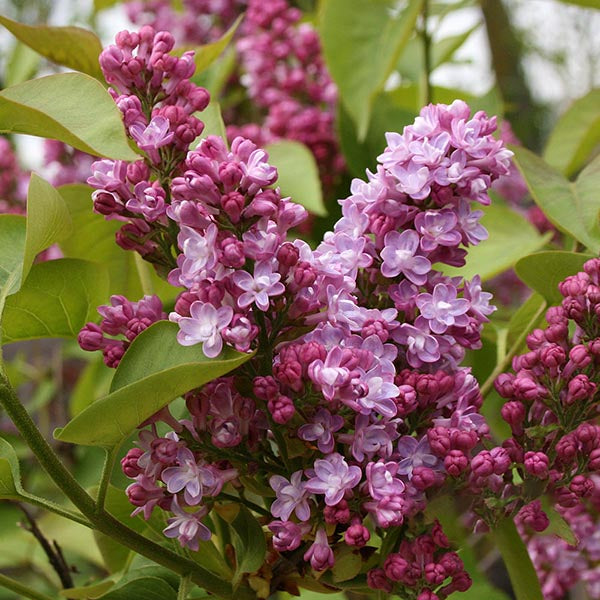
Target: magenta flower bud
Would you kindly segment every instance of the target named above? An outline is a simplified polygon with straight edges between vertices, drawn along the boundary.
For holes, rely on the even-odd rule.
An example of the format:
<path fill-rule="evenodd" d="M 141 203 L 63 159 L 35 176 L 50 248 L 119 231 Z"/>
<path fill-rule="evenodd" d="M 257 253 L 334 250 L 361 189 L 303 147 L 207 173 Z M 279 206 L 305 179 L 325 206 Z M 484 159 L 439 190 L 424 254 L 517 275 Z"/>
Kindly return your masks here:
<path fill-rule="evenodd" d="M 495 447 L 490 450 L 490 455 L 494 463 L 494 473 L 497 475 L 502 475 L 510 468 L 511 464 L 511 460 L 510 456 L 508 452 L 505 448 L 501 447 Z"/>
<path fill-rule="evenodd" d="M 397 407 L 397 416 L 404 417 L 410 414 L 417 409 L 418 405 L 416 392 L 412 386 L 408 385 L 399 385 L 398 387 L 399 391 L 397 397 L 393 399 Z"/>
<path fill-rule="evenodd" d="M 526 416 L 526 409 L 523 403 L 519 401 L 509 401 L 502 406 L 501 411 L 502 418 L 509 424 L 514 435 L 521 435 L 523 432 L 522 424 Z"/>
<path fill-rule="evenodd" d="M 600 356 L 600 339 L 595 339 L 590 342 L 588 348 L 593 357 L 594 357 L 597 361 Z M 598 309 L 598 307 L 596 307 L 596 312 Z"/>
<path fill-rule="evenodd" d="M 190 309 L 191 305 L 199 299 L 197 294 L 187 291 L 183 291 L 178 297 L 175 304 L 174 311 L 181 316 L 188 317 L 190 316 Z"/>
<path fill-rule="evenodd" d="M 548 476 L 549 462 L 548 456 L 542 452 L 537 452 L 529 451 L 525 453 L 524 460 L 524 466 L 527 472 L 536 477 L 543 479 Z"/>
<path fill-rule="evenodd" d="M 372 569 L 367 572 L 367 584 L 371 589 L 376 590 L 381 590 L 389 594 L 392 591 L 393 587 L 392 583 L 387 579 L 385 572 L 382 568 L 375 568 L 377 569 Z"/>
<path fill-rule="evenodd" d="M 509 399 L 513 397 L 514 393 L 514 385 L 515 375 L 510 373 L 502 373 L 496 378 L 494 382 L 494 386 L 500 396 L 504 398 Z"/>
<path fill-rule="evenodd" d="M 276 378 L 279 382 L 290 387 L 295 391 L 299 391 L 303 388 L 302 373 L 302 365 L 297 361 L 293 360 L 289 360 L 274 366 L 273 372 Z"/>
<path fill-rule="evenodd" d="M 440 457 L 445 457 L 451 449 L 452 444 L 448 429 L 441 427 L 435 427 L 427 430 L 427 436 L 430 447 L 435 454 Z"/>
<path fill-rule="evenodd" d="M 585 294 L 587 288 L 590 283 L 590 278 L 584 273 L 580 272 L 575 275 L 567 277 L 567 278 L 559 283 L 558 286 L 560 292 L 563 297 L 572 296 L 580 296 Z"/>
<path fill-rule="evenodd" d="M 471 459 L 471 470 L 476 477 L 484 478 L 493 474 L 495 465 L 494 460 L 489 451 L 483 450 Z"/>
<path fill-rule="evenodd" d="M 538 352 L 534 351 L 530 351 L 522 355 L 515 356 L 512 362 L 512 366 L 514 371 L 518 371 L 524 369 L 530 370 L 537 366 L 539 362 L 539 356 Z"/>
<path fill-rule="evenodd" d="M 279 385 L 272 376 L 259 376 L 254 378 L 253 383 L 253 394 L 259 399 L 265 401 L 275 399 L 279 394 Z"/>
<path fill-rule="evenodd" d="M 431 469 L 427 467 L 420 466 L 413 469 L 411 482 L 417 490 L 423 491 L 435 485 L 436 481 L 436 476 L 435 472 Z"/>
<path fill-rule="evenodd" d="M 409 568 L 409 563 L 399 553 L 393 553 L 387 557 L 384 563 L 383 568 L 388 579 L 398 582 L 403 580 Z"/>
<path fill-rule="evenodd" d="M 600 448 L 592 450 L 589 456 L 588 465 L 588 469 L 592 471 L 600 471 Z"/>
<path fill-rule="evenodd" d="M 127 180 L 134 185 L 142 181 L 148 181 L 150 177 L 150 169 L 146 164 L 144 160 L 139 160 L 132 163 L 127 163 Z"/>
<path fill-rule="evenodd" d="M 78 335 L 78 343 L 83 350 L 90 351 L 94 351 L 101 350 L 105 345 L 105 338 L 102 329 L 97 325 L 91 322 L 84 325 Z"/>
<path fill-rule="evenodd" d="M 466 455 L 459 450 L 450 450 L 444 458 L 444 466 L 449 475 L 453 477 L 459 477 L 464 472 L 468 465 L 468 459 Z"/>
<path fill-rule="evenodd" d="M 138 460 L 144 453 L 142 449 L 135 447 L 128 450 L 127 454 L 120 461 L 123 473 L 129 478 L 134 479 L 144 471 L 138 464 Z"/>
<path fill-rule="evenodd" d="M 304 523 L 297 524 L 290 521 L 273 521 L 267 526 L 274 535 L 272 539 L 273 546 L 278 552 L 290 551 L 294 550 L 300 546 L 303 536 L 310 530 L 310 526 Z"/>
<path fill-rule="evenodd" d="M 349 522 L 351 517 L 350 509 L 347 501 L 342 498 L 337 504 L 330 506 L 326 505 L 323 512 L 326 523 L 331 524 L 344 524 Z"/>
<path fill-rule="evenodd" d="M 221 243 L 223 262 L 225 266 L 233 268 L 242 268 L 246 261 L 243 242 L 232 237 L 224 239 Z"/>
<path fill-rule="evenodd" d="M 513 438 L 509 438 L 503 442 L 502 447 L 507 451 L 512 462 L 520 463 L 523 462 L 524 452 L 522 446 Z"/>
<path fill-rule="evenodd" d="M 592 258 L 585 262 L 583 266 L 585 272 L 590 278 L 594 283 L 598 285 L 599 281 L 600 265 L 600 260 L 597 258 Z"/>
<path fill-rule="evenodd" d="M 448 587 L 452 591 L 465 592 L 471 587 L 472 583 L 471 577 L 464 571 L 459 573 L 453 577 L 451 583 Z"/>
<path fill-rule="evenodd" d="M 219 179 L 222 183 L 226 192 L 230 193 L 238 187 L 243 176 L 243 171 L 237 163 L 231 162 L 219 164 Z M 243 201 L 240 206 L 240 211 L 244 204 Z M 239 196 L 238 192 L 235 193 Z"/>
<path fill-rule="evenodd" d="M 300 288 L 309 287 L 316 281 L 316 273 L 314 268 L 311 264 L 304 261 L 301 261 L 296 264 L 293 275 L 294 279 L 294 283 Z"/>
<path fill-rule="evenodd" d="M 531 402 L 543 398 L 547 396 L 547 390 L 532 379 L 520 372 L 516 377 L 513 383 L 515 397 L 520 400 Z"/>
<path fill-rule="evenodd" d="M 549 519 L 546 513 L 542 509 L 540 500 L 535 500 L 522 508 L 515 518 L 516 522 L 530 528 L 536 532 L 543 532 L 549 525 Z"/>
<path fill-rule="evenodd" d="M 236 190 L 225 195 L 221 199 L 221 205 L 224 211 L 227 215 L 232 223 L 235 224 L 239 223 L 242 210 L 245 204 L 245 197 Z"/>
<path fill-rule="evenodd" d="M 121 359 L 129 345 L 124 342 L 120 342 L 115 340 L 107 340 L 107 343 L 103 350 L 103 360 L 106 365 L 111 368 L 117 368 Z"/>
<path fill-rule="evenodd" d="M 442 527 L 439 521 L 435 520 L 433 527 L 431 531 L 431 536 L 434 543 L 438 548 L 450 548 L 450 542 L 448 538 L 444 532 Z"/>
<path fill-rule="evenodd" d="M 147 318 L 140 319 L 138 318 L 133 318 L 128 321 L 127 326 L 127 331 L 124 333 L 129 341 L 133 341 L 139 334 L 151 325 L 154 321 Z"/>
<path fill-rule="evenodd" d="M 562 487 L 554 491 L 554 496 L 556 500 L 557 505 L 563 508 L 572 508 L 580 504 L 580 500 L 578 496 L 573 492 L 569 489 L 565 487 Z"/>
<path fill-rule="evenodd" d="M 584 453 L 588 453 L 597 448 L 599 444 L 599 427 L 588 423 L 582 423 L 573 433 L 581 445 Z"/>
<path fill-rule="evenodd" d="M 540 329 L 535 329 L 527 336 L 526 341 L 527 345 L 530 350 L 535 350 L 541 347 L 547 340 L 544 330 Z"/>
<path fill-rule="evenodd" d="M 299 249 L 289 242 L 284 242 L 280 247 L 277 253 L 276 257 L 280 265 L 287 268 L 294 266 L 298 262 L 299 258 Z"/>
<path fill-rule="evenodd" d="M 559 324 L 562 325 L 567 325 L 567 316 L 563 307 L 561 306 L 554 306 L 549 308 L 546 312 L 545 318 L 549 325 Z"/>
<path fill-rule="evenodd" d="M 295 414 L 295 409 L 292 399 L 284 395 L 280 395 L 276 398 L 268 400 L 268 408 L 275 422 L 282 425 L 288 422 Z"/>
<path fill-rule="evenodd" d="M 587 375 L 583 374 L 578 374 L 569 381 L 567 395 L 564 401 L 566 405 L 571 405 L 576 402 L 591 399 L 595 393 L 597 388 L 596 384 L 590 381 Z"/>
<path fill-rule="evenodd" d="M 556 448 L 557 457 L 561 464 L 568 465 L 572 463 L 577 455 L 578 451 L 578 443 L 574 434 L 570 433 L 562 437 L 557 443 Z"/>
<path fill-rule="evenodd" d="M 445 570 L 441 564 L 437 564 L 432 562 L 425 565 L 424 570 L 424 575 L 425 579 L 429 584 L 434 585 L 438 585 L 442 583 L 447 576 Z"/>
<path fill-rule="evenodd" d="M 334 566 L 335 561 L 334 556 L 329 544 L 325 530 L 321 527 L 316 534 L 314 542 L 303 557 L 306 562 L 310 562 L 312 568 L 317 571 L 323 571 Z"/>
<path fill-rule="evenodd" d="M 361 334 L 364 339 L 372 335 L 376 335 L 380 339 L 383 344 L 389 339 L 389 332 L 384 322 L 379 320 L 368 320 L 362 327 Z"/>
<path fill-rule="evenodd" d="M 582 475 L 576 475 L 572 480 L 569 486 L 569 490 L 573 493 L 580 498 L 588 497 L 591 496 L 594 491 L 594 483 L 588 478 Z"/>
<path fill-rule="evenodd" d="M 586 346 L 582 344 L 578 344 L 571 349 L 569 353 L 569 358 L 574 364 L 577 369 L 582 369 L 588 366 L 591 362 L 592 358 Z"/>
<path fill-rule="evenodd" d="M 361 547 L 365 546 L 370 539 L 370 531 L 357 519 L 346 531 L 344 535 L 345 542 L 350 546 Z"/>
<path fill-rule="evenodd" d="M 425 589 L 421 591 L 417 597 L 417 600 L 439 600 L 439 596 L 436 593 L 429 589 Z"/>
<path fill-rule="evenodd" d="M 325 360 L 327 356 L 327 352 L 324 346 L 316 342 L 308 342 L 300 345 L 297 349 L 297 360 L 299 361 L 303 368 L 308 368 L 309 365 L 316 360 Z"/>
<path fill-rule="evenodd" d="M 563 348 L 555 344 L 548 344 L 539 351 L 540 360 L 545 367 L 553 373 L 556 373 L 558 368 L 564 364 L 566 360 L 566 354 Z"/>
<path fill-rule="evenodd" d="M 474 448 L 479 440 L 477 432 L 473 430 L 467 431 L 457 430 L 453 430 L 451 434 L 451 441 L 454 449 L 457 449 L 467 453 Z"/>
<path fill-rule="evenodd" d="M 154 462 L 158 462 L 164 465 L 170 465 L 174 463 L 177 457 L 179 445 L 176 441 L 166 438 L 156 438 L 151 443 L 151 457 Z"/>
<path fill-rule="evenodd" d="M 567 338 L 568 334 L 568 328 L 566 324 L 553 324 L 548 326 L 544 333 L 546 340 L 551 343 L 564 344 Z"/>
<path fill-rule="evenodd" d="M 586 313 L 586 309 L 585 300 L 582 298 L 566 297 L 562 302 L 562 308 L 564 309 L 566 316 L 570 319 L 572 319 L 578 323 L 580 323 Z"/>
<path fill-rule="evenodd" d="M 92 193 L 93 207 L 95 212 L 104 216 L 119 215 L 123 214 L 125 208 L 122 200 L 117 192 L 113 192 L 102 190 L 97 190 Z"/>

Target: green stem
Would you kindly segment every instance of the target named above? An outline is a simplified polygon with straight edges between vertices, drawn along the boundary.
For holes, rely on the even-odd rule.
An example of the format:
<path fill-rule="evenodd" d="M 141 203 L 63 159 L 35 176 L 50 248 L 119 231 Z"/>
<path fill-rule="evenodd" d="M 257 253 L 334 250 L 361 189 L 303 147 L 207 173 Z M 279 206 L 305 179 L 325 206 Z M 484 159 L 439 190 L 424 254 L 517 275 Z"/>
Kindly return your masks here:
<path fill-rule="evenodd" d="M 51 597 L 36 591 L 22 584 L 15 580 L 4 575 L 0 574 L 0 586 L 4 588 L 12 591 L 24 598 L 28 598 L 32 600 L 53 600 Z"/>
<path fill-rule="evenodd" d="M 533 317 L 524 328 L 509 350 L 504 359 L 500 361 L 481 387 L 480 392 L 484 398 L 491 390 L 495 379 L 508 368 L 513 358 L 522 347 L 525 340 L 533 325 L 545 311 L 548 303 L 544 300 L 536 312 Z"/>
<path fill-rule="evenodd" d="M 232 598 L 232 587 L 230 583 L 221 579 L 191 560 L 186 559 L 133 531 L 104 510 L 98 510 L 95 501 L 80 485 L 64 465 L 43 437 L 16 395 L 3 372 L 0 376 L 0 403 L 23 437 L 44 469 L 75 506 L 87 517 L 94 528 L 127 547 L 180 575 L 190 575 L 193 581 L 214 595 L 224 598 Z M 249 588 L 239 588 L 236 592 L 236 598 L 244 599 L 255 597 Z"/>
<path fill-rule="evenodd" d="M 189 589 L 191 581 L 189 576 L 181 576 L 180 581 L 179 587 L 178 589 L 177 600 L 184 600 L 188 597 Z"/>
<path fill-rule="evenodd" d="M 22 501 L 34 506 L 38 507 L 85 526 L 91 529 L 92 525 L 91 522 L 82 515 L 76 512 L 61 506 L 49 500 L 28 494 L 23 494 L 21 498 Z"/>
<path fill-rule="evenodd" d="M 97 510 L 103 511 L 110 480 L 118 454 L 121 445 L 119 444 L 111 449 L 106 449 L 106 454 L 104 463 L 96 501 Z"/>

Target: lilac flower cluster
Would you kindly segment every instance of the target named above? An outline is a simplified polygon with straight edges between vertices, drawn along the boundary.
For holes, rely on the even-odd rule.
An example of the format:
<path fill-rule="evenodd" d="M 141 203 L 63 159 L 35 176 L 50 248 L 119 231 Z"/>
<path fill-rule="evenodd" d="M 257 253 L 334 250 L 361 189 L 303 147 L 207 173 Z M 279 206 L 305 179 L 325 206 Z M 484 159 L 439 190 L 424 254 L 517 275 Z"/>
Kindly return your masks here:
<path fill-rule="evenodd" d="M 95 189 L 93 194 L 94 210 L 109 219 L 117 219 L 126 223 L 117 234 L 117 243 L 125 249 L 137 251 L 158 267 L 168 271 L 173 265 L 172 247 L 176 242 L 169 228 L 167 209 L 170 199 L 169 181 L 179 168 L 191 144 L 202 132 L 205 124 L 193 115 L 207 106 L 210 97 L 205 89 L 195 85 L 190 80 L 195 70 L 193 52 L 184 52 L 180 58 L 170 54 L 176 42 L 169 32 L 157 32 L 147 25 L 137 33 L 123 31 L 117 35 L 116 44 L 105 49 L 100 56 L 100 63 L 107 81 L 112 85 L 111 92 L 123 115 L 126 128 L 130 136 L 145 154 L 145 158 L 129 164 L 123 161 L 103 159 L 92 164 L 93 175 L 86 181 Z"/>
<path fill-rule="evenodd" d="M 474 453 L 486 430 L 478 384 L 467 368 L 459 367 L 466 348 L 479 348 L 481 326 L 494 309 L 476 277 L 472 282 L 445 276 L 433 264 L 463 265 L 466 248 L 487 236 L 469 201 L 489 202 L 485 193 L 494 179 L 506 172 L 510 155 L 491 135 L 496 122 L 479 112 L 471 118 L 468 106 L 458 100 L 451 105 L 431 105 L 401 134 L 387 134 L 388 146 L 367 181 L 354 180 L 350 197 L 341 201 L 343 216 L 314 252 L 303 240 L 287 241 L 286 233 L 305 218 L 306 212 L 274 189 L 277 174 L 264 152 L 247 139 L 235 138 L 229 151 L 221 139 L 208 136 L 190 153 L 172 183 L 166 217 L 176 226 L 179 254 L 168 281 L 184 288 L 169 318 L 180 325 L 178 338 L 183 345 L 200 344 L 208 357 L 217 356 L 225 344 L 242 351 L 257 350 L 254 358 L 230 375 L 186 395 L 191 420 L 176 421 L 163 413 L 175 431 L 160 439 L 155 431 L 141 433 L 141 447 L 130 450 L 123 462 L 124 472 L 135 481 L 127 492 L 137 511 L 148 517 L 155 505 L 174 514 L 165 533 L 193 549 L 208 535 L 200 521 L 214 505 L 244 487 L 247 475 L 272 489 L 269 527 L 273 549 L 287 557 L 292 552 L 318 572 L 334 566 L 334 550 L 341 542 L 358 552 L 375 535 L 384 539 L 400 526 L 405 539 L 392 544 L 367 575 L 371 587 L 402 595 L 408 589 L 421 600 L 438 600 L 471 584 L 462 564 L 436 524 L 422 524 L 428 496 L 444 484 L 456 488 L 482 483 L 510 458 L 503 448 Z"/>
<path fill-rule="evenodd" d="M 0 136 L 0 214 L 24 214 L 26 210 L 26 203 L 29 174 L 22 170 L 20 166 L 15 152 L 10 142 L 6 137 Z"/>
<path fill-rule="evenodd" d="M 304 143 L 314 154 L 325 189 L 330 189 L 345 169 L 345 163 L 340 151 L 334 128 L 337 100 L 337 90 L 326 68 L 317 31 L 309 22 L 302 22 L 302 12 L 287 0 L 184 0 L 181 12 L 175 12 L 167 0 L 153 0 L 149 2 L 131 2 L 126 5 L 129 17 L 134 23 L 145 24 L 174 33 L 179 42 L 186 45 L 207 43 L 215 40 L 231 25 L 237 16 L 245 12 L 245 17 L 237 36 L 239 70 L 231 75 L 225 93 L 229 97 L 238 98 L 233 108 L 231 100 L 225 103 L 230 107 L 225 111 L 229 141 L 241 135 L 261 146 L 283 138 Z M 245 101 L 238 101 L 241 92 Z"/>
<path fill-rule="evenodd" d="M 90 322 L 83 327 L 78 336 L 78 342 L 82 349 L 88 351 L 102 351 L 105 364 L 112 368 L 116 368 L 131 342 L 144 330 L 156 321 L 166 319 L 167 315 L 163 312 L 161 300 L 156 296 L 144 296 L 139 302 L 132 302 L 120 295 L 113 295 L 110 300 L 111 304 L 98 307 L 98 311 L 102 318 L 101 322 L 97 324 Z"/>
<path fill-rule="evenodd" d="M 46 139 L 44 142 L 44 163 L 45 171 L 52 185 L 59 186 L 75 183 L 84 183 L 88 177 L 94 162 L 97 158 L 87 153 L 83 152 L 56 140 Z"/>

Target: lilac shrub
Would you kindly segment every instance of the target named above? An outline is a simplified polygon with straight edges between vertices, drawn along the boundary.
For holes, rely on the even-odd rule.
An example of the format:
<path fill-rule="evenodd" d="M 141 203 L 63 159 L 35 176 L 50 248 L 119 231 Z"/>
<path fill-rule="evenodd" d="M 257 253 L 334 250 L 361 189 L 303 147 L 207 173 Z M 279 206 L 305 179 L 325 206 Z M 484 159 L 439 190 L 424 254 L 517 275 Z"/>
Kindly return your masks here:
<path fill-rule="evenodd" d="M 472 116 L 465 102 L 428 106 L 402 134 L 390 133 L 376 171 L 352 182 L 351 195 L 340 202 L 343 215 L 314 251 L 302 240 L 288 240 L 288 232 L 307 218 L 306 210 L 278 192 L 276 169 L 269 165 L 267 153 L 245 137 L 235 137 L 230 148 L 218 137 L 208 136 L 189 152 L 189 130 L 199 134 L 203 125 L 183 107 L 206 106 L 207 95 L 190 84 L 191 58 L 171 58 L 172 37 L 144 27 L 139 34 L 120 33 L 115 46 L 103 51 L 101 62 L 131 134 L 148 156 L 134 164 L 104 160 L 96 163 L 92 179 L 96 212 L 128 222 L 118 243 L 139 253 L 162 270 L 169 265 L 168 282 L 183 288 L 168 319 L 179 325 L 179 342 L 198 346 L 211 359 L 226 346 L 256 355 L 235 371 L 185 395 L 189 417 L 178 421 L 162 410 L 122 460 L 123 472 L 134 481 L 126 491 L 137 512 L 148 518 L 155 509 L 165 512 L 169 522 L 164 534 L 193 550 L 210 535 L 202 520 L 233 497 L 265 517 L 273 552 L 269 559 L 271 573 L 325 571 L 336 565 L 336 554 L 346 545 L 366 562 L 375 550 L 367 544 L 376 535 L 387 547 L 371 561 L 366 580 L 372 589 L 433 600 L 467 589 L 471 580 L 438 523 L 423 518 L 429 499 L 440 490 L 473 488 L 511 461 L 505 448 L 476 453 L 489 431 L 479 411 L 482 400 L 477 381 L 461 362 L 467 349 L 479 348 L 481 328 L 494 308 L 479 281 L 445 276 L 437 265 L 463 266 L 468 247 L 487 237 L 470 202 L 488 203 L 487 191 L 495 179 L 507 172 L 510 154 L 492 135 L 496 122 L 481 112 Z M 99 327 L 87 326 L 79 339 L 90 348 L 108 343 L 104 333 L 132 335 L 147 324 L 137 310 L 118 298 Z M 244 493 L 250 479 L 264 491 L 265 508 L 248 500 Z M 173 430 L 162 435 L 155 422 L 165 419 Z M 284 585 L 282 577 L 271 576 L 269 585 Z M 120 312 L 136 318 L 133 329 Z"/>

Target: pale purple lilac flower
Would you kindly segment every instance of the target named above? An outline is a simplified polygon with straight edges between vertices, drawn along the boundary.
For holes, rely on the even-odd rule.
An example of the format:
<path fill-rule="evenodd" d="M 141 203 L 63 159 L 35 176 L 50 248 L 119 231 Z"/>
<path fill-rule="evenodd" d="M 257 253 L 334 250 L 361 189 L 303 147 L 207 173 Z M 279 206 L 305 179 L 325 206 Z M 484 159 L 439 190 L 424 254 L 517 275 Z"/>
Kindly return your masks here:
<path fill-rule="evenodd" d="M 305 489 L 311 493 L 320 494 L 324 494 L 325 504 L 329 506 L 336 505 L 344 496 L 345 492 L 351 492 L 358 484 L 362 476 L 361 468 L 355 465 L 349 466 L 340 453 L 334 453 L 329 455 L 323 460 L 318 460 L 314 462 L 314 469 L 307 471 L 309 478 L 305 485 Z"/>
<path fill-rule="evenodd" d="M 186 547 L 194 551 L 199 551 L 199 540 L 208 541 L 211 537 L 211 532 L 209 528 L 200 521 L 208 514 L 208 507 L 202 507 L 197 511 L 193 513 L 187 512 L 180 507 L 176 497 L 174 497 L 170 509 L 176 516 L 167 519 L 168 526 L 163 530 L 164 535 L 169 538 L 177 538 L 182 547 Z"/>
<path fill-rule="evenodd" d="M 308 491 L 306 488 L 306 482 L 302 480 L 303 471 L 299 470 L 292 474 L 289 480 L 279 475 L 274 475 L 268 480 L 271 487 L 275 492 L 277 496 L 276 500 L 271 504 L 271 512 L 273 516 L 283 521 L 287 521 L 293 512 L 300 521 L 307 521 L 310 517 L 311 512 L 308 501 Z"/>
<path fill-rule="evenodd" d="M 420 241 L 419 235 L 414 231 L 410 230 L 406 230 L 401 233 L 396 231 L 392 231 L 386 234 L 384 242 L 385 246 L 380 254 L 383 261 L 381 268 L 382 274 L 387 277 L 395 277 L 401 273 L 411 281 L 417 285 L 421 285 L 425 283 L 427 274 L 431 268 L 431 262 L 426 258 L 417 254 Z"/>
<path fill-rule="evenodd" d="M 316 413 L 309 423 L 301 426 L 298 430 L 298 437 L 304 440 L 316 442 L 319 449 L 324 455 L 332 452 L 335 444 L 333 433 L 339 430 L 344 424 L 344 419 L 339 415 L 332 415 L 328 410 L 321 408 Z"/>

